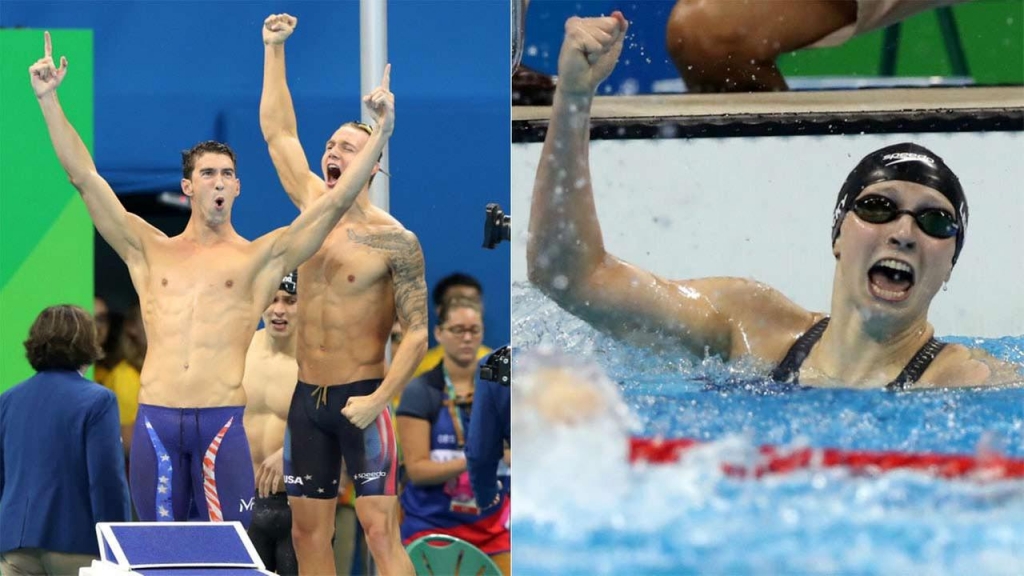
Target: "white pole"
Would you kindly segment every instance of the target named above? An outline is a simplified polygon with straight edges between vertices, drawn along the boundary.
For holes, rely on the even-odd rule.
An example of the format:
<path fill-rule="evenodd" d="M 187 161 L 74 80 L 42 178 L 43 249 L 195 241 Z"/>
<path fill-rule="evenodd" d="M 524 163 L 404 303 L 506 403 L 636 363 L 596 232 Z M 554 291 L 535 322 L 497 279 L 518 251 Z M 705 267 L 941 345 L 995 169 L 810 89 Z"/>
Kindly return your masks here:
<path fill-rule="evenodd" d="M 523 50 L 526 5 L 525 0 L 512 0 L 511 5 L 511 36 L 512 40 L 511 53 L 511 70 L 510 74 L 514 74 L 521 61 Z"/>
<path fill-rule="evenodd" d="M 387 13 L 386 0 L 360 0 L 360 59 L 361 89 L 360 98 L 378 86 L 382 77 L 387 60 Z M 389 177 L 379 173 L 375 178 L 370 190 L 370 197 L 372 204 L 389 212 Z M 389 173 L 389 149 L 385 147 L 380 163 L 381 170 Z M 369 113 L 362 108 L 362 122 L 373 125 Z"/>

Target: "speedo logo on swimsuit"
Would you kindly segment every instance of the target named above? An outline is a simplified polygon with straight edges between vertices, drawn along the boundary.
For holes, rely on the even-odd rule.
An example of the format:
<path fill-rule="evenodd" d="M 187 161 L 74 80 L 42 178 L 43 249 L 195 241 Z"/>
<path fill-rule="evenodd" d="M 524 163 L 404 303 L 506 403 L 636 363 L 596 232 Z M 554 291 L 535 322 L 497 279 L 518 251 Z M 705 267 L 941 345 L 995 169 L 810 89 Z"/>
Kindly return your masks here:
<path fill-rule="evenodd" d="M 900 153 L 893 153 L 884 155 L 882 159 L 886 166 L 890 166 L 896 164 L 911 161 L 917 161 L 925 163 L 932 167 L 936 166 L 933 158 L 925 155 L 914 153 L 902 152 Z"/>
<path fill-rule="evenodd" d="M 284 475 L 284 484 L 294 484 L 303 485 L 302 477 Z"/>
<path fill-rule="evenodd" d="M 362 485 L 368 483 L 376 479 L 386 477 L 387 473 L 386 471 L 380 471 L 378 472 L 373 472 L 357 474 L 352 478 L 356 480 L 363 479 Z"/>

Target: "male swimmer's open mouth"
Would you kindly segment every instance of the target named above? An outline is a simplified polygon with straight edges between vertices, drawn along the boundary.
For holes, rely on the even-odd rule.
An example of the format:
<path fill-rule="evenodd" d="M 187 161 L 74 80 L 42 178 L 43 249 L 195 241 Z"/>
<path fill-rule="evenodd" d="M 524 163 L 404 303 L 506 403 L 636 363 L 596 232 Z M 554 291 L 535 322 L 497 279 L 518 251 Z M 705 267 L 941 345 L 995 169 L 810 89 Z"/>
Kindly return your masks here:
<path fill-rule="evenodd" d="M 341 169 L 339 165 L 330 162 L 327 166 L 327 174 L 326 185 L 329 187 L 333 187 L 337 182 L 340 177 L 341 173 Z"/>
<path fill-rule="evenodd" d="M 875 263 L 868 271 L 869 288 L 872 294 L 877 298 L 891 302 L 899 302 L 905 300 L 909 295 L 910 291 L 914 284 L 914 271 L 910 264 L 900 260 L 889 258 L 885 258 Z"/>
<path fill-rule="evenodd" d="M 275 319 L 271 320 L 271 324 L 276 330 L 280 330 L 282 331 L 287 328 L 288 324 L 287 320 Z"/>
<path fill-rule="evenodd" d="M 215 198 L 215 205 L 218 210 L 222 210 L 224 208 L 225 204 L 226 201 L 224 197 L 219 196 Z"/>

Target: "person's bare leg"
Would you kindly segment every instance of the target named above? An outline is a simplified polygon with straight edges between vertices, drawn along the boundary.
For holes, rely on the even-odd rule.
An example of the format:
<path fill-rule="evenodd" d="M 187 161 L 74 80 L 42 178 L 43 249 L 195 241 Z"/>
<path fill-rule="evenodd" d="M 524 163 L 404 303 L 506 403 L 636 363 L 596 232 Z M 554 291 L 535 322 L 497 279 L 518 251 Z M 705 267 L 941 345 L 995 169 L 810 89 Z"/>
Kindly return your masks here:
<path fill-rule="evenodd" d="M 667 49 L 690 92 L 742 92 L 787 90 L 787 85 L 775 63 L 780 54 L 806 47 L 833 32 L 857 20 L 857 4 L 855 0 L 678 0 L 669 17 L 666 32 Z"/>
<path fill-rule="evenodd" d="M 326 574 L 335 574 L 334 554 L 331 541 L 335 528 L 336 499 L 322 499 L 295 497 L 288 497 L 292 513 L 292 540 L 298 564 L 299 574 L 303 576 L 318 576 Z"/>
<path fill-rule="evenodd" d="M 381 576 L 414 576 L 415 572 L 411 561 L 400 540 L 398 499 L 394 496 L 366 496 L 357 498 L 355 503 L 356 513 L 365 534 L 368 547 Z"/>
<path fill-rule="evenodd" d="M 336 509 L 335 522 L 335 534 L 333 548 L 337 572 L 346 576 L 351 573 L 353 567 L 357 538 L 355 513 L 353 509 L 339 504 Z"/>

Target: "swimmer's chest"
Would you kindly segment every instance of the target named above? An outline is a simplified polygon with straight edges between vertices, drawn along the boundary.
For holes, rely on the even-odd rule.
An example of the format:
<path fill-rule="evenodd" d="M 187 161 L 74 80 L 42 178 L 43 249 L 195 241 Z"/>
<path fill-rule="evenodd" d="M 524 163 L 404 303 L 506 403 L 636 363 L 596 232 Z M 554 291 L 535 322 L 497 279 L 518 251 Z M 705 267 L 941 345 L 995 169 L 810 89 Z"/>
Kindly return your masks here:
<path fill-rule="evenodd" d="M 234 301 L 251 305 L 254 262 L 250 254 L 235 247 L 216 248 L 200 250 L 173 245 L 154 248 L 148 256 L 148 276 L 145 286 L 151 295 L 159 295 L 165 298 L 186 297 L 204 301 L 210 297 L 224 305 Z"/>
<path fill-rule="evenodd" d="M 390 280 L 389 255 L 386 251 L 373 245 L 374 237 L 372 233 L 366 233 L 364 229 L 354 230 L 348 227 L 337 227 L 329 234 L 318 252 L 303 265 L 300 274 L 300 280 L 305 275 L 316 282 L 330 285 L 333 290 L 354 291 L 362 291 Z"/>

